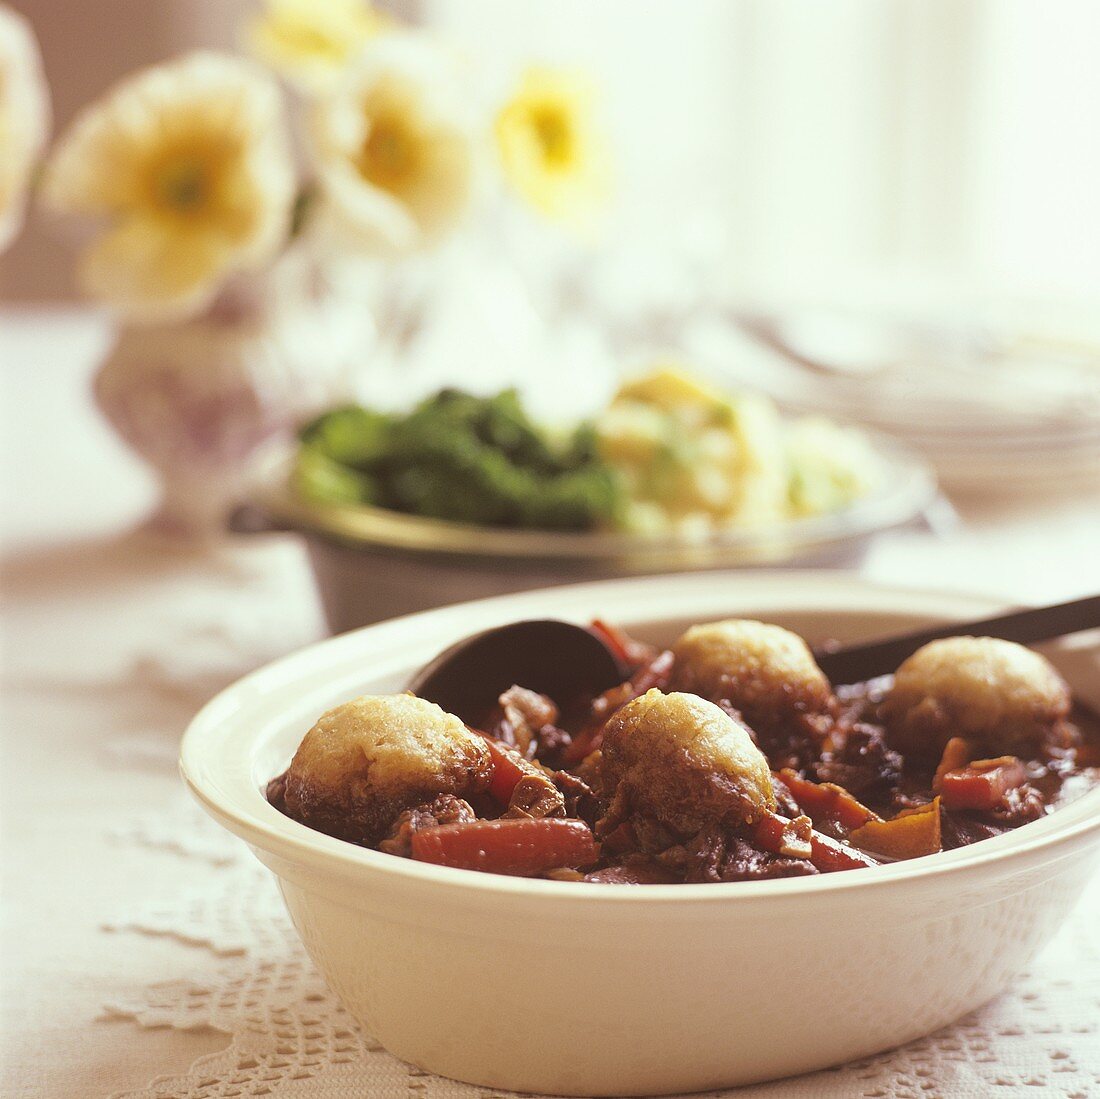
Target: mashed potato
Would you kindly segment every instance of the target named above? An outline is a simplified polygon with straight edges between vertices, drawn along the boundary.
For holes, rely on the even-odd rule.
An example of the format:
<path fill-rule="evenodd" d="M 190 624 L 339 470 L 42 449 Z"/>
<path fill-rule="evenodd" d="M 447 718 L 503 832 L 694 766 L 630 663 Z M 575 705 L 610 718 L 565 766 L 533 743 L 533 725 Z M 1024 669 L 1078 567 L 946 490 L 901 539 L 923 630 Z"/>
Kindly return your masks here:
<path fill-rule="evenodd" d="M 664 367 L 624 385 L 596 423 L 599 453 L 626 485 L 628 503 L 621 524 L 637 532 L 658 534 L 671 531 L 701 537 L 723 527 L 764 527 L 792 518 L 836 510 L 869 491 L 877 481 L 878 462 L 867 440 L 856 430 L 841 428 L 819 417 L 785 423 L 771 399 L 759 394 L 726 395 L 672 368 Z"/>
<path fill-rule="evenodd" d="M 766 525 L 786 517 L 787 508 L 787 471 L 778 412 L 767 398 L 752 396 L 731 399 L 673 370 L 663 369 L 623 386 L 597 424 L 600 454 L 625 480 L 631 505 L 624 520 L 629 528 L 645 531 L 712 529 L 724 525 Z"/>
<path fill-rule="evenodd" d="M 809 416 L 794 421 L 787 426 L 786 438 L 790 477 L 789 504 L 792 516 L 810 516 L 836 511 L 873 490 L 879 479 L 879 462 L 868 439 L 856 429 L 840 426 L 820 416 Z"/>

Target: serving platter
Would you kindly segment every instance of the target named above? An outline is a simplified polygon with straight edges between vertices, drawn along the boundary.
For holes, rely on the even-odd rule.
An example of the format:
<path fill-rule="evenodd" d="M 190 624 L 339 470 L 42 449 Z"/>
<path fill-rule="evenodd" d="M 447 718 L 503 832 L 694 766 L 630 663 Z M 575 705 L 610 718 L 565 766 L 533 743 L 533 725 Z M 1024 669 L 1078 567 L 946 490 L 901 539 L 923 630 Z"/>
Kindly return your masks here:
<path fill-rule="evenodd" d="M 740 568 L 851 567 L 859 563 L 878 534 L 903 527 L 920 525 L 935 530 L 952 526 L 955 514 L 938 493 L 935 477 L 926 463 L 885 436 L 869 436 L 882 470 L 882 482 L 873 493 L 836 512 L 752 528 L 729 528 L 700 536 L 668 535 L 652 537 L 616 532 L 558 532 L 484 527 L 421 517 L 363 505 L 320 505 L 301 499 L 289 486 L 290 455 L 276 447 L 258 465 L 248 503 L 232 524 L 237 531 L 291 530 L 303 537 L 327 621 L 333 633 L 452 602 L 559 584 L 670 572 Z"/>

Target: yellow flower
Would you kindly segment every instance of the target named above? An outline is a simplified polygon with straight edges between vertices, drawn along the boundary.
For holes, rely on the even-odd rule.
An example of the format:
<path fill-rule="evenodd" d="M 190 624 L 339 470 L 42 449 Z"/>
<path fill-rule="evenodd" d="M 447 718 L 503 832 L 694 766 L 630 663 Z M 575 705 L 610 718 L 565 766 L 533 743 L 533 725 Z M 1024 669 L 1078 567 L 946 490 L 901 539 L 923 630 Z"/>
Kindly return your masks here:
<path fill-rule="evenodd" d="M 28 21 L 4 5 L 0 5 L 0 253 L 13 240 L 22 223 L 30 180 L 48 134 L 50 117 L 48 92 L 43 75 L 38 47 Z"/>
<path fill-rule="evenodd" d="M 324 201 L 321 215 L 344 242 L 379 251 L 404 252 L 433 241 L 455 226 L 467 212 L 474 193 L 476 173 L 473 134 L 463 108 L 464 98 L 448 56 L 429 43 L 409 35 L 393 34 L 374 42 L 331 95 L 318 102 L 313 121 L 313 139 Z"/>
<path fill-rule="evenodd" d="M 496 138 L 505 176 L 513 188 L 543 215 L 576 227 L 586 226 L 606 194 L 607 166 L 603 139 L 594 124 L 594 94 L 587 80 L 575 72 L 534 66 L 526 72 L 515 95 L 500 112 L 496 124 Z"/>
<path fill-rule="evenodd" d="M 189 313 L 209 303 L 226 275 L 264 265 L 285 241 L 296 184 L 279 91 L 272 79 L 251 63 L 223 55 L 201 52 L 132 75 L 76 118 L 49 162 L 44 182 L 46 203 L 59 212 L 94 216 L 104 229 L 82 257 L 79 274 L 88 293 L 137 319 L 157 319 Z"/>
<path fill-rule="evenodd" d="M 395 25 L 391 18 L 374 10 L 366 0 L 266 0 L 264 12 L 246 27 L 246 37 L 252 52 L 261 60 L 309 91 L 323 90 L 359 54 L 370 39 Z"/>

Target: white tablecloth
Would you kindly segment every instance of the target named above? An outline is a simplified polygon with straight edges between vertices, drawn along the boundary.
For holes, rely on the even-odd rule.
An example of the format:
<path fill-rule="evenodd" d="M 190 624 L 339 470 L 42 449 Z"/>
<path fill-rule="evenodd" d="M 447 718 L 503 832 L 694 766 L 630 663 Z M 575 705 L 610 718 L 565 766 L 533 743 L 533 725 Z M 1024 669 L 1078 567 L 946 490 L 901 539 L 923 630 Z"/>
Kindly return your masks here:
<path fill-rule="evenodd" d="M 3 755 L 0 776 L 3 858 L 3 1097 L 93 1098 L 121 1093 L 168 1096 L 478 1096 L 490 1094 L 422 1076 L 377 1049 L 342 1017 L 304 961 L 263 871 L 187 804 L 174 770 L 175 744 L 190 715 L 214 690 L 260 663 L 320 635 L 321 627 L 303 555 L 293 540 L 272 540 L 199 553 L 135 531 L 153 498 L 149 479 L 96 418 L 87 395 L 88 379 L 107 338 L 103 324 L 87 313 L 0 313 L 0 361 L 3 383 Z M 946 1033 L 854 1068 L 752 1090 L 744 1095 L 1100 1095 L 1100 893 L 1094 890 L 1056 943 L 1037 961 L 1021 989 Z M 896 536 L 877 546 L 865 570 L 878 580 L 1003 592 L 1021 601 L 1069 597 L 1097 587 L 1098 498 L 999 507 L 963 516 L 967 526 L 950 544 L 915 535 Z"/>

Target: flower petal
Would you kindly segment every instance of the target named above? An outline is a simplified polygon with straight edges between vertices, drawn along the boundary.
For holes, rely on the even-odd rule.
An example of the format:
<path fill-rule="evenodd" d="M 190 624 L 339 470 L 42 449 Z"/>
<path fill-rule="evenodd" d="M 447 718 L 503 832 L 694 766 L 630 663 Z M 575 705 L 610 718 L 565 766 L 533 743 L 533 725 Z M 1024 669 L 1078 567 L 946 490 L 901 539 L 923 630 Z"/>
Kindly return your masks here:
<path fill-rule="evenodd" d="M 499 114 L 495 130 L 500 161 L 506 180 L 531 206 L 550 218 L 584 231 L 606 195 L 608 171 L 604 143 L 594 124 L 594 97 L 591 86 L 581 73 L 536 66 L 527 70 L 516 93 Z"/>
<path fill-rule="evenodd" d="M 308 92 L 317 92 L 332 84 L 348 63 L 373 36 L 383 33 L 395 25 L 392 17 L 377 11 L 365 0 L 267 0 L 264 12 L 245 26 L 244 40 L 255 56 Z"/>
<path fill-rule="evenodd" d="M 201 308 L 212 300 L 221 277 L 227 272 L 231 250 L 223 239 L 209 234 L 191 234 L 184 239 L 158 221 L 132 221 L 105 234 L 86 251 L 81 260 L 79 274 L 82 286 L 89 294 L 127 313 L 135 319 L 150 321 L 176 318 Z"/>
<path fill-rule="evenodd" d="M 0 4 L 0 253 L 9 244 L 22 224 L 31 176 L 45 144 L 50 124 L 49 94 L 44 78 L 38 46 L 29 22 L 5 6 Z"/>
<path fill-rule="evenodd" d="M 62 138 L 45 172 L 44 198 L 56 211 L 97 216 L 108 235 L 84 261 L 84 283 L 90 292 L 121 309 L 139 315 L 179 309 L 208 300 L 226 274 L 266 264 L 286 241 L 297 183 L 280 91 L 272 78 L 254 63 L 230 56 L 200 51 L 133 75 L 116 86 L 101 101 L 86 108 Z"/>
<path fill-rule="evenodd" d="M 441 238 L 464 218 L 477 191 L 477 148 L 470 119 L 466 116 L 452 58 L 444 50 L 413 36 L 394 33 L 374 42 L 331 94 L 319 102 L 313 116 L 312 138 L 324 192 L 334 215 L 343 219 L 358 242 L 376 241 L 388 250 L 409 250 Z M 376 145 L 374 136 L 384 133 L 387 137 Z"/>

